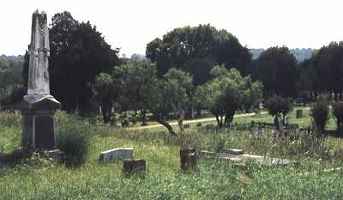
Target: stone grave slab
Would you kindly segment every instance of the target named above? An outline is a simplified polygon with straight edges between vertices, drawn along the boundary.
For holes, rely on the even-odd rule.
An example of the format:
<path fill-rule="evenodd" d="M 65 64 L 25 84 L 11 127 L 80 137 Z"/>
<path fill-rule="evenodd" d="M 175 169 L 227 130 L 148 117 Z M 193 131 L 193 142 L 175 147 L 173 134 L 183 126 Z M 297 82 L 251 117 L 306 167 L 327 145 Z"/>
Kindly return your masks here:
<path fill-rule="evenodd" d="M 285 159 L 267 157 L 267 156 L 254 155 L 250 154 L 246 154 L 242 153 L 243 149 L 242 151 L 232 151 L 237 154 L 223 153 L 218 153 L 206 151 L 200 151 L 201 158 L 207 159 L 210 158 L 214 158 L 216 159 L 230 161 L 236 164 L 239 164 L 237 163 L 243 164 L 249 161 L 253 161 L 259 164 L 266 166 L 284 166 L 293 163 L 292 161 Z M 243 154 L 238 154 L 241 153 Z"/>
<path fill-rule="evenodd" d="M 100 156 L 99 157 L 99 161 L 105 162 L 110 161 L 120 160 L 133 159 L 133 148 L 116 148 L 101 152 Z"/>
<path fill-rule="evenodd" d="M 240 155 L 244 153 L 245 152 L 241 149 L 236 149 L 232 148 L 234 149 L 226 149 L 225 148 L 224 153 L 235 155 Z"/>

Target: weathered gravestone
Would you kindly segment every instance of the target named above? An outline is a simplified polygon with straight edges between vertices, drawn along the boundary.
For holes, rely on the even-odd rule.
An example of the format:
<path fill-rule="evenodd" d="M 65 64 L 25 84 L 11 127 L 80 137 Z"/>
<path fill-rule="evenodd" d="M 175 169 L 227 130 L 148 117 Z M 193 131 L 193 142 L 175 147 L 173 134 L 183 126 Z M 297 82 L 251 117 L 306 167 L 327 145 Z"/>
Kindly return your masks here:
<path fill-rule="evenodd" d="M 144 174 L 146 170 L 146 161 L 144 160 L 124 160 L 123 163 L 123 172 L 125 175 L 138 174 Z"/>
<path fill-rule="evenodd" d="M 133 148 L 114 148 L 116 149 L 112 149 L 105 151 L 101 152 L 100 156 L 99 157 L 99 161 L 105 162 L 108 161 L 121 160 L 132 159 L 133 157 Z"/>
<path fill-rule="evenodd" d="M 55 111 L 60 108 L 60 104 L 50 93 L 48 66 L 48 58 L 50 54 L 49 39 L 49 33 L 47 25 L 47 15 L 43 12 L 39 13 L 38 10 L 32 14 L 32 23 L 31 42 L 29 46 L 29 63 L 28 76 L 27 93 L 24 97 L 22 104 L 23 126 L 22 144 L 24 148 L 31 149 L 41 149 L 39 150 L 54 149 L 56 146 L 55 134 L 54 125 L 55 127 L 54 115 Z"/>

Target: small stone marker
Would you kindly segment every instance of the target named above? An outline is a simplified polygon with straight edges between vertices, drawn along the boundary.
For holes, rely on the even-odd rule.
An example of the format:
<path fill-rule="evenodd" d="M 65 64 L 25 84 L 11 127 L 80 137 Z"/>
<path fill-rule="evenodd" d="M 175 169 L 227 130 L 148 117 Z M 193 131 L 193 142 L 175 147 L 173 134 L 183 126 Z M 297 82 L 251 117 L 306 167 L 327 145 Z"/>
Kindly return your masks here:
<path fill-rule="evenodd" d="M 114 149 L 113 149 L 102 152 L 101 153 L 99 157 L 99 161 L 108 161 L 119 160 L 132 159 L 133 157 L 133 148 L 116 148 Z"/>
<path fill-rule="evenodd" d="M 123 163 L 123 172 L 125 175 L 138 174 L 144 174 L 146 170 L 146 161 L 144 160 L 124 160 Z"/>
<path fill-rule="evenodd" d="M 303 117 L 303 110 L 302 109 L 298 109 L 297 111 L 296 109 L 296 118 L 298 119 Z"/>
<path fill-rule="evenodd" d="M 184 171 L 193 170 L 197 169 L 196 168 L 197 163 L 196 152 L 194 148 L 189 148 L 185 149 L 181 149 L 180 151 L 180 155 L 181 169 Z"/>
<path fill-rule="evenodd" d="M 240 155 L 244 153 L 245 152 L 241 149 L 228 149 L 224 150 L 225 153 L 233 155 Z"/>

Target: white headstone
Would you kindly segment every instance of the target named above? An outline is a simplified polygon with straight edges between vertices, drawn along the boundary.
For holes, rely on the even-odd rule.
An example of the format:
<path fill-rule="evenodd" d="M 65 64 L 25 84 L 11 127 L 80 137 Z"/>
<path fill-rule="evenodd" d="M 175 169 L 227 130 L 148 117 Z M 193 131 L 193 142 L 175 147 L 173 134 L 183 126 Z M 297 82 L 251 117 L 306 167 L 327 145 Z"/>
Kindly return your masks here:
<path fill-rule="evenodd" d="M 101 153 L 99 159 L 101 161 L 108 161 L 121 160 L 132 159 L 133 157 L 133 148 L 116 148 L 114 149 L 109 150 L 102 152 Z"/>

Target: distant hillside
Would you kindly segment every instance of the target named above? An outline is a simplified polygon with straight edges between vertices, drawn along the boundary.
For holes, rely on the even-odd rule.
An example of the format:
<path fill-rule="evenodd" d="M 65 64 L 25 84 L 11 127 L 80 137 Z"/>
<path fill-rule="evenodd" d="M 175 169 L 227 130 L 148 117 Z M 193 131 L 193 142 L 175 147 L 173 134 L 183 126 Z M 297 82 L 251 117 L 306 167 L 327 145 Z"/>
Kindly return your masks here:
<path fill-rule="evenodd" d="M 298 62 L 301 62 L 305 60 L 310 58 L 311 57 L 314 50 L 315 49 L 307 48 L 298 48 L 294 49 L 290 49 L 291 53 L 294 55 Z M 263 48 L 259 49 L 251 49 L 249 50 L 252 55 L 252 59 L 257 59 L 260 55 L 265 49 L 261 49 Z"/>

